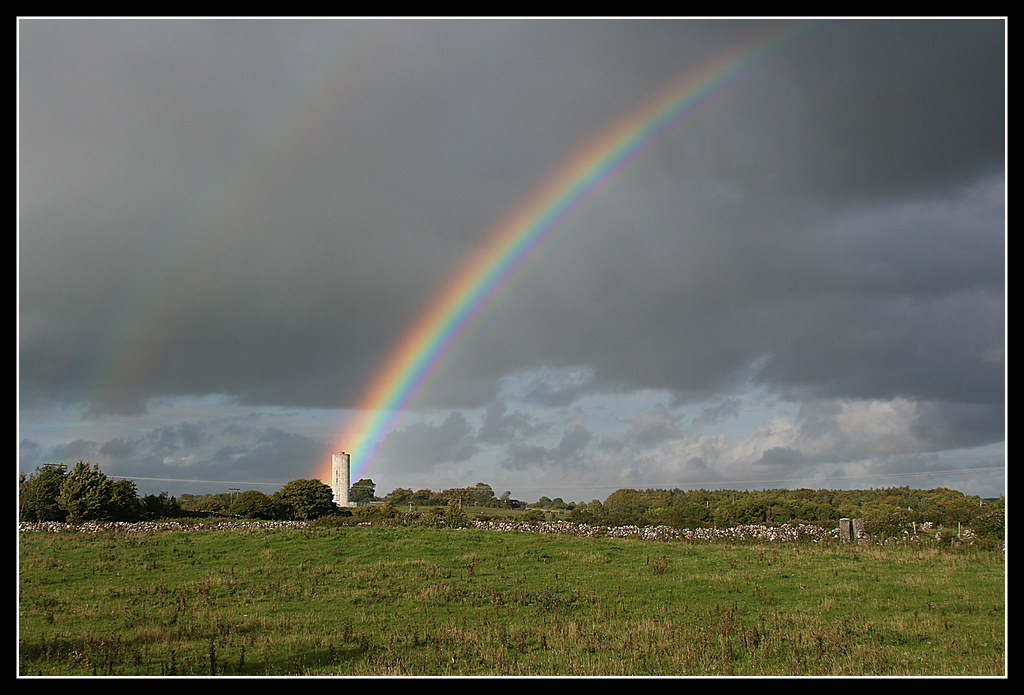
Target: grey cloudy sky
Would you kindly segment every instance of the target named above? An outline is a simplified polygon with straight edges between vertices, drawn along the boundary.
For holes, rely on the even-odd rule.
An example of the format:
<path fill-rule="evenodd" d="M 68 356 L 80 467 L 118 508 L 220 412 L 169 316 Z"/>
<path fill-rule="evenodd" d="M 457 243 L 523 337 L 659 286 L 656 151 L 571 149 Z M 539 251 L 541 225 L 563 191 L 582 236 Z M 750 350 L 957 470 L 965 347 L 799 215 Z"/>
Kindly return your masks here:
<path fill-rule="evenodd" d="M 480 243 L 586 144 L 644 104 L 668 83 L 745 44 L 774 20 L 619 19 L 24 19 L 19 20 L 19 467 L 88 459 L 110 474 L 134 477 L 143 491 L 197 492 L 280 483 L 323 471 L 323 455 L 349 419 L 360 393 L 405 329 Z M 999 495 L 1005 479 L 1005 21 L 997 19 L 833 20 L 817 27 L 657 140 L 609 185 L 575 212 L 473 327 L 393 432 L 368 473 L 381 495 L 397 487 L 439 489 L 485 482 L 518 498 L 602 499 L 619 487 L 952 487 L 972 494 Z"/>

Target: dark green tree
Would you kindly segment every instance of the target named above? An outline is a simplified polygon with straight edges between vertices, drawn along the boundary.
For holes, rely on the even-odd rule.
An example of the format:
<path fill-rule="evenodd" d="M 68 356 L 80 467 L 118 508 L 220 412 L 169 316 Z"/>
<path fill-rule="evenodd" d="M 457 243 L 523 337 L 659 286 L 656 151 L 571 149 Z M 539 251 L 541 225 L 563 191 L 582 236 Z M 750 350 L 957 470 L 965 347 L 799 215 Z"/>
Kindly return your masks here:
<path fill-rule="evenodd" d="M 974 518 L 980 513 L 981 509 L 976 501 L 972 501 L 960 495 L 960 498 L 952 498 L 942 499 L 922 515 L 946 527 L 955 527 L 959 524 L 970 524 Z"/>
<path fill-rule="evenodd" d="M 600 500 L 595 499 L 588 503 L 579 503 L 573 510 L 570 516 L 571 520 L 577 523 L 581 523 L 591 525 L 603 525 L 606 519 L 603 505 Z"/>
<path fill-rule="evenodd" d="M 713 516 L 707 504 L 694 501 L 689 501 L 673 505 L 664 510 L 662 522 L 680 528 L 701 528 L 713 525 Z"/>
<path fill-rule="evenodd" d="M 491 486 L 479 481 L 475 486 L 469 490 L 468 501 L 471 505 L 484 507 L 497 506 L 495 496 Z"/>
<path fill-rule="evenodd" d="M 174 518 L 182 515 L 182 508 L 176 498 L 168 496 L 168 493 L 164 491 L 158 495 L 148 494 L 141 498 L 139 504 L 139 515 L 142 520 L 154 520 L 164 518 Z"/>
<path fill-rule="evenodd" d="M 111 496 L 107 513 L 107 519 L 114 521 L 137 521 L 140 517 L 141 507 L 135 482 L 128 479 L 120 479 L 111 482 Z"/>
<path fill-rule="evenodd" d="M 349 499 L 350 502 L 367 502 L 375 500 L 375 483 L 370 479 L 360 479 L 350 488 Z"/>
<path fill-rule="evenodd" d="M 385 496 L 384 501 L 394 505 L 407 504 L 411 502 L 414 494 L 413 490 L 408 488 L 396 488 Z"/>
<path fill-rule="evenodd" d="M 227 493 L 213 493 L 201 495 L 197 495 L 186 493 L 181 495 L 180 502 L 181 508 L 186 511 L 217 513 L 226 513 L 232 501 L 231 496 Z"/>
<path fill-rule="evenodd" d="M 277 519 L 281 514 L 279 506 L 272 497 L 260 491 L 254 490 L 249 490 L 238 493 L 228 511 L 232 515 L 253 519 Z"/>
<path fill-rule="evenodd" d="M 425 506 L 433 504 L 442 504 L 443 502 L 438 501 L 434 492 L 428 489 L 420 489 L 415 491 L 409 501 L 415 505 Z"/>
<path fill-rule="evenodd" d="M 309 520 L 336 513 L 337 507 L 333 501 L 333 493 L 330 487 L 321 481 L 312 479 L 300 479 L 289 482 L 273 495 L 273 500 L 281 505 L 288 518 L 299 520 Z"/>
<path fill-rule="evenodd" d="M 110 519 L 111 507 L 114 490 L 112 481 L 95 465 L 91 467 L 85 462 L 79 461 L 68 475 L 62 484 L 57 504 L 67 513 L 67 521 L 75 524 L 90 521 L 101 521 Z"/>
<path fill-rule="evenodd" d="M 19 485 L 19 519 L 24 522 L 51 521 L 64 522 L 67 517 L 66 511 L 59 506 L 58 499 L 61 487 L 68 474 L 66 466 L 62 464 L 49 464 L 42 467 L 26 478 L 22 478 Z"/>
<path fill-rule="evenodd" d="M 629 489 L 620 489 L 610 495 L 603 504 L 604 519 L 603 523 L 612 526 L 617 526 L 633 524 L 642 524 L 646 511 L 652 506 L 652 500 L 650 496 L 641 491 Z"/>

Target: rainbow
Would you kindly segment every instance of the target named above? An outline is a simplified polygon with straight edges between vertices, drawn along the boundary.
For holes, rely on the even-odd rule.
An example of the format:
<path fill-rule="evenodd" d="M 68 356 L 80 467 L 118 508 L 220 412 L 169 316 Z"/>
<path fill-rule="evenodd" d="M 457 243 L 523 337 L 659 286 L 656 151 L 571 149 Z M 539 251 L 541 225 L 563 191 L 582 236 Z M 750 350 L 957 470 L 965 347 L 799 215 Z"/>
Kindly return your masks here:
<path fill-rule="evenodd" d="M 357 400 L 354 418 L 348 423 L 333 450 L 351 453 L 353 481 L 366 474 L 379 450 L 402 413 L 434 375 L 468 326 L 477 321 L 498 293 L 577 208 L 600 191 L 661 134 L 695 114 L 748 75 L 816 24 L 812 22 L 784 22 L 775 24 L 729 52 L 676 79 L 642 107 L 608 129 L 577 153 L 504 222 L 497 226 L 403 334 Z"/>

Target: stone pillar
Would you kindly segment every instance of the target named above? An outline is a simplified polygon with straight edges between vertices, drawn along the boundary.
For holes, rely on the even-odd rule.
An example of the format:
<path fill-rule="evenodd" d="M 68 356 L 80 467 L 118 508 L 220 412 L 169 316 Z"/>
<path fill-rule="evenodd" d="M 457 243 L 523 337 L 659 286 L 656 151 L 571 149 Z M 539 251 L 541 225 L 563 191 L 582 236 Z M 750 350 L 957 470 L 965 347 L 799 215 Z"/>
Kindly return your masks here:
<path fill-rule="evenodd" d="M 854 518 L 852 521 L 852 530 L 854 539 L 859 540 L 865 537 L 866 533 L 864 527 L 864 518 Z"/>
<path fill-rule="evenodd" d="M 839 532 L 840 540 L 844 542 L 849 542 L 852 537 L 852 520 L 849 518 L 841 518 L 839 521 Z"/>

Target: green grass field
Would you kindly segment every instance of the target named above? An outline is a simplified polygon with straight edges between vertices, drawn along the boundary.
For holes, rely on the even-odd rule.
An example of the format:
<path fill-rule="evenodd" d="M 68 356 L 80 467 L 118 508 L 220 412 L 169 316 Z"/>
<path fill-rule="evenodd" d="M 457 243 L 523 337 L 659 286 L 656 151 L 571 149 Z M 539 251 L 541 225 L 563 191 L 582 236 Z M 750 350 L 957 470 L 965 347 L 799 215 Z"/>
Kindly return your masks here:
<path fill-rule="evenodd" d="M 308 528 L 217 530 L 130 535 L 125 533 L 20 533 L 19 673 L 24 676 L 99 675 L 604 676 L 813 675 L 856 676 L 1005 676 L 1005 560 L 1002 551 L 824 543 L 714 543 L 662 542 L 462 529 L 313 525 Z"/>

